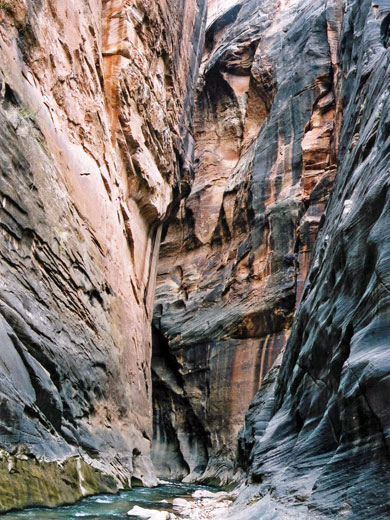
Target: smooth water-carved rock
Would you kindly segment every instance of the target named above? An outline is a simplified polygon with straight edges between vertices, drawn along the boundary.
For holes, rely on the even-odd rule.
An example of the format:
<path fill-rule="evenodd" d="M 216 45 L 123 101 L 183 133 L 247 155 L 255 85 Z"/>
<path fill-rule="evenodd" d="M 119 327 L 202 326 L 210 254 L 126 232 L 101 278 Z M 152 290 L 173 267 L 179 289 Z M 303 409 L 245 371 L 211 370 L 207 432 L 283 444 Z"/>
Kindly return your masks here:
<path fill-rule="evenodd" d="M 23 464 L 23 472 L 12 474 L 12 486 L 28 486 L 12 502 L 0 500 L 0 511 L 12 507 L 65 502 L 93 492 L 107 490 L 100 477 L 91 480 L 91 485 L 61 485 L 53 480 L 78 481 L 70 477 L 75 456 L 81 457 L 80 463 L 115 479 L 112 489 L 131 484 L 132 478 L 146 485 L 157 484 L 149 454 L 152 435 L 150 358 L 151 354 L 150 322 L 154 295 L 154 281 L 162 222 L 180 190 L 180 169 L 188 151 L 187 129 L 190 117 L 192 93 L 199 66 L 206 13 L 204 3 L 167 2 L 160 6 L 148 0 L 130 2 L 118 0 L 76 2 L 19 0 L 0 3 L 0 229 L 2 238 L 0 242 L 0 446 L 11 453 L 15 446 L 25 446 L 31 454 Z M 49 464 L 62 463 L 62 470 L 51 471 Z M 38 471 L 43 486 L 32 485 Z M 0 477 L 0 487 L 10 482 Z"/>
<path fill-rule="evenodd" d="M 326 2 L 290 1 L 279 4 L 271 1 L 250 0 L 227 5 L 218 18 L 211 15 L 195 106 L 194 129 L 195 146 L 194 175 L 191 189 L 165 233 L 161 249 L 154 324 L 157 332 L 155 386 L 165 385 L 164 403 L 155 398 L 155 453 L 167 447 L 180 461 L 178 474 L 183 472 L 187 462 L 189 477 L 224 483 L 236 473 L 237 436 L 251 400 L 286 343 L 307 272 L 317 231 L 335 175 L 339 125 L 336 107 L 338 69 L 335 54 L 334 24 L 328 20 Z M 180 442 L 193 434 L 183 416 L 196 416 L 198 432 L 203 430 L 203 443 Z M 174 373 L 168 377 L 157 363 L 162 353 Z M 176 403 L 161 423 L 161 411 L 167 401 Z M 211 13 L 222 9 L 222 3 L 212 2 Z M 175 377 L 177 386 L 170 384 Z M 165 468 L 157 466 L 164 475 Z"/>
<path fill-rule="evenodd" d="M 245 519 L 266 518 L 272 507 L 274 514 L 288 518 L 351 518 L 355 520 L 388 519 L 390 512 L 389 408 L 388 403 L 390 373 L 388 349 L 390 320 L 389 313 L 389 138 L 390 134 L 389 103 L 389 58 L 387 46 L 389 9 L 388 2 L 353 1 L 344 4 L 330 1 L 326 13 L 329 25 L 340 20 L 340 31 L 336 31 L 337 59 L 341 73 L 340 104 L 343 109 L 336 183 L 313 251 L 311 265 L 299 308 L 275 386 L 257 397 L 248 416 L 242 436 L 244 459 L 248 458 L 252 489 L 246 490 L 238 510 L 245 508 Z M 246 508 L 255 495 L 257 502 Z M 241 519 L 243 514 L 239 510 L 234 518 Z"/>

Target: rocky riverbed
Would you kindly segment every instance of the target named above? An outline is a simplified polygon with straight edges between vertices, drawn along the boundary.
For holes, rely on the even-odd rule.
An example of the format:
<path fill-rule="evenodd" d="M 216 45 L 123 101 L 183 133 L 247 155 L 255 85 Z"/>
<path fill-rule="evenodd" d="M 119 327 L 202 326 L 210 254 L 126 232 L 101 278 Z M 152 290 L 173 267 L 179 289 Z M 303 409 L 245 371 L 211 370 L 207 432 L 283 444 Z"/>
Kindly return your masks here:
<path fill-rule="evenodd" d="M 80 518 L 88 520 L 114 520 L 127 519 L 134 520 L 138 519 L 161 520 L 186 519 L 197 520 L 220 519 L 226 517 L 226 513 L 232 499 L 231 495 L 210 487 L 179 483 L 167 483 L 154 488 L 137 488 L 114 495 L 104 494 L 86 498 L 76 504 L 51 509 L 47 508 L 37 508 L 4 514 L 4 520 L 76 520 Z"/>

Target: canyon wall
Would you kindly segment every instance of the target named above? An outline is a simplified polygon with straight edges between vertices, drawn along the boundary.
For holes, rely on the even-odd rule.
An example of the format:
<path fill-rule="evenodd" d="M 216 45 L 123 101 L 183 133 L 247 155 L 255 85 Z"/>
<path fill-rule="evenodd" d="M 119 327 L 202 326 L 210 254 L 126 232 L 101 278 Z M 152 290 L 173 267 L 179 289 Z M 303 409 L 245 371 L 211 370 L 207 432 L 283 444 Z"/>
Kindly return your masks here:
<path fill-rule="evenodd" d="M 384 520 L 390 517 L 390 422 L 388 400 L 390 392 L 389 340 L 390 334 L 389 296 L 390 292 L 390 173 L 389 164 L 390 142 L 390 29 L 390 5 L 388 1 L 350 0 L 346 2 L 327 2 L 326 20 L 342 19 L 337 48 L 341 80 L 340 96 L 343 123 L 340 137 L 337 178 L 312 255 L 311 267 L 279 374 L 276 366 L 251 406 L 241 438 L 244 464 L 251 477 L 236 506 L 238 511 L 232 518 L 248 520 L 262 518 L 322 518 L 364 520 Z"/>
<path fill-rule="evenodd" d="M 18 0 L 0 2 L 0 340 L 0 511 L 31 505 L 57 505 L 95 492 L 112 491 L 133 484 L 157 484 L 150 454 L 158 476 L 221 483 L 242 480 L 243 486 L 230 518 L 238 520 L 323 518 L 388 519 L 390 512 L 388 380 L 389 294 L 389 144 L 390 134 L 389 85 L 390 5 L 388 0 L 210 0 L 206 23 L 206 0 L 71 0 Z"/>
<path fill-rule="evenodd" d="M 138 481 L 150 486 L 157 482 L 149 456 L 152 436 L 150 359 L 151 355 L 150 323 L 154 296 L 154 283 L 162 223 L 182 189 L 181 172 L 191 148 L 187 130 L 204 38 L 206 1 L 98 0 L 18 0 L 0 2 L 0 239 L 0 511 L 28 505 L 52 505 L 72 501 L 93 492 L 114 490 Z"/>
<path fill-rule="evenodd" d="M 337 43 L 338 19 L 325 1 L 284 0 L 248 0 L 244 2 L 211 2 L 204 53 L 195 103 L 194 126 L 194 157 L 191 189 L 164 231 L 159 263 L 154 321 L 155 335 L 153 358 L 155 434 L 153 452 L 157 470 L 161 475 L 221 483 L 237 479 L 237 437 L 250 402 L 285 345 L 302 292 L 316 235 L 335 176 L 339 132 Z"/>

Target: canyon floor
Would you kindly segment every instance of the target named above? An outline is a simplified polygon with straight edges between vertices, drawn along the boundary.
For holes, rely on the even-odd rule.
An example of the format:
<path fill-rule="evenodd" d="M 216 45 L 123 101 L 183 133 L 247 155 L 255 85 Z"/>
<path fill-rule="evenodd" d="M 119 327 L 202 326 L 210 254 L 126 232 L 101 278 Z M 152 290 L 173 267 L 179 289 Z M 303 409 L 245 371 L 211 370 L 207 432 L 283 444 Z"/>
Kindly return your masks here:
<path fill-rule="evenodd" d="M 53 509 L 45 508 L 28 509 L 21 511 L 8 513 L 2 517 L 6 520 L 76 520 L 80 518 L 99 520 L 152 518 L 150 520 L 221 520 L 225 518 L 231 501 L 229 495 L 214 488 L 189 484 L 168 482 L 155 488 L 135 488 L 129 491 L 125 491 L 116 495 L 102 494 L 87 498 L 74 505 L 57 507 Z M 134 512 L 134 516 L 129 515 L 130 510 Z"/>

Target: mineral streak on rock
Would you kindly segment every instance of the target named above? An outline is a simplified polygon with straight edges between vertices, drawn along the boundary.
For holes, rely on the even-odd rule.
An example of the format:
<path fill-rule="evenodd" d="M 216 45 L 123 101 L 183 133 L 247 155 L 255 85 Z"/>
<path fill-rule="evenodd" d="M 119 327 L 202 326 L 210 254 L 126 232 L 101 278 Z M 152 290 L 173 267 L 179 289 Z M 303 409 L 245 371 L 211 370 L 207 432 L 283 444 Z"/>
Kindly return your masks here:
<path fill-rule="evenodd" d="M 7 475 L 3 467 L 8 456 L 0 455 L 0 487 L 19 489 L 11 501 L 7 493 L 0 493 L 0 511 L 15 507 L 70 501 L 92 492 L 114 489 L 136 480 L 148 485 L 156 483 L 149 455 L 152 434 L 150 358 L 151 354 L 150 319 L 154 293 L 154 277 L 162 223 L 180 189 L 180 165 L 185 162 L 188 145 L 187 132 L 194 86 L 199 66 L 206 15 L 206 2 L 109 0 L 104 1 L 18 0 L 0 3 L 0 259 L 0 447 L 9 453 L 18 445 L 30 454 Z M 80 467 L 80 479 L 73 474 Z M 38 475 L 41 485 L 34 484 Z"/>
<path fill-rule="evenodd" d="M 226 4 L 211 2 L 205 49 L 195 105 L 194 129 L 195 147 L 194 176 L 191 189 L 165 233 L 161 249 L 154 325 L 156 330 L 158 359 L 163 355 L 171 370 L 169 379 L 156 362 L 154 385 L 165 388 L 163 400 L 154 399 L 156 431 L 154 454 L 168 446 L 173 459 L 176 452 L 178 473 L 190 472 L 188 479 L 199 478 L 220 483 L 232 478 L 235 469 L 236 436 L 242 425 L 245 411 L 265 376 L 285 345 L 306 276 L 317 231 L 335 175 L 339 124 L 336 99 L 339 75 L 336 53 L 338 22 L 328 15 L 330 4 L 323 1 L 290 0 L 286 1 L 249 0 Z M 203 445 L 194 440 L 193 422 L 203 434 Z M 159 467 L 160 474 L 174 476 L 175 468 Z M 162 408 L 166 410 L 164 422 L 160 422 Z"/>
<path fill-rule="evenodd" d="M 246 520 L 262 518 L 350 518 L 354 520 L 384 520 L 390 517 L 390 471 L 389 440 L 390 422 L 388 400 L 390 390 L 389 341 L 390 248 L 389 233 L 390 200 L 389 195 L 390 96 L 389 36 L 390 4 L 385 1 L 352 0 L 348 2 L 327 2 L 326 17 L 329 25 L 341 21 L 341 31 L 332 31 L 338 41 L 336 58 L 342 79 L 339 94 L 342 111 L 342 129 L 339 140 L 338 171 L 335 184 L 312 255 L 311 267 L 277 381 L 257 396 L 246 419 L 246 426 L 242 434 L 243 460 L 247 460 L 253 487 L 245 489 L 239 508 L 245 507 Z M 243 519 L 242 511 L 231 518 Z"/>

